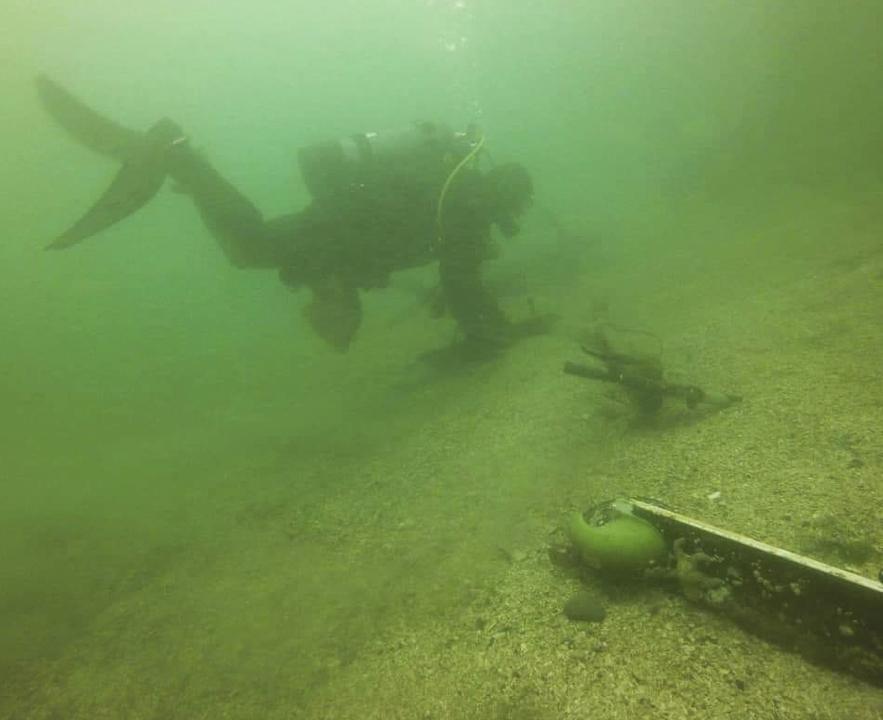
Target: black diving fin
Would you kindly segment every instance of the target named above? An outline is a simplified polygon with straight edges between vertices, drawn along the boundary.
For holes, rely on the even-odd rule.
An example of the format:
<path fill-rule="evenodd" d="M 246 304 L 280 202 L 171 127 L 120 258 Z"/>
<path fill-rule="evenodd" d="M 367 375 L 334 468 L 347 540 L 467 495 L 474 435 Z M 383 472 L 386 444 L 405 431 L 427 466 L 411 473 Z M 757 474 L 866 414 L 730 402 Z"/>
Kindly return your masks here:
<path fill-rule="evenodd" d="M 55 122 L 77 141 L 89 149 L 122 162 L 122 166 L 111 184 L 94 205 L 76 222 L 49 245 L 46 249 L 61 249 L 69 247 L 104 230 L 131 215 L 152 199 L 162 186 L 167 173 L 168 153 L 176 144 L 185 140 L 181 129 L 171 120 L 163 119 L 156 123 L 145 133 L 126 128 L 104 117 L 90 108 L 59 85 L 45 76 L 38 76 L 36 82 L 39 97 L 44 107 Z"/>
<path fill-rule="evenodd" d="M 167 153 L 169 148 L 181 135 L 174 124 L 166 120 L 160 120 L 141 139 L 138 146 L 130 151 L 130 157 L 123 164 L 111 184 L 89 210 L 69 228 L 48 245 L 47 249 L 64 249 L 100 232 L 131 215 L 152 199 L 164 183 L 167 171 Z"/>
<path fill-rule="evenodd" d="M 122 162 L 126 161 L 142 139 L 143 133 L 122 126 L 96 112 L 55 82 L 43 74 L 36 77 L 37 92 L 42 105 L 55 122 L 61 127 L 75 140 L 87 148 Z"/>

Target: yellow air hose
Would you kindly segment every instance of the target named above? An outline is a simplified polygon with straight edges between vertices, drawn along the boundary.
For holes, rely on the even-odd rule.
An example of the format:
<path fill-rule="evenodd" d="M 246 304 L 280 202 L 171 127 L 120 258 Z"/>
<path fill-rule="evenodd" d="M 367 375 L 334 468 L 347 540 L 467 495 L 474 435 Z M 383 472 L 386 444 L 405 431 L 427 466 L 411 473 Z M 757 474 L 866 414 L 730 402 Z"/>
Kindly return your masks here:
<path fill-rule="evenodd" d="M 437 238 L 436 243 L 436 247 L 440 247 L 443 243 L 443 217 L 444 203 L 447 193 L 452 182 L 464 166 L 477 156 L 483 145 L 485 140 L 483 134 L 478 140 L 472 149 L 453 169 L 448 176 L 440 192 L 437 206 L 436 223 Z"/>

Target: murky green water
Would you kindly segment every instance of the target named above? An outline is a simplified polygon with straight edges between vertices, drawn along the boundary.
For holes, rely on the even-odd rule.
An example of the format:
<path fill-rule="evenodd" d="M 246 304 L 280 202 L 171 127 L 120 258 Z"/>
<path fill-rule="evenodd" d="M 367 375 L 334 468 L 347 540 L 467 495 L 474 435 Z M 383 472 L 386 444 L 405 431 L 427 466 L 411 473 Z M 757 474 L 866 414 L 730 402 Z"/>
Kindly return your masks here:
<path fill-rule="evenodd" d="M 883 281 L 883 140 L 879 3 L 665 2 L 421 0 L 147 4 L 5 0 L 0 8 L 0 158 L 0 705 L 0 716 L 12 718 L 566 717 L 875 718 L 883 712 L 880 691 L 781 651 L 672 595 L 606 590 L 607 618 L 598 628 L 574 629 L 559 611 L 580 582 L 552 567 L 545 554 L 567 512 L 623 493 L 655 497 L 694 516 L 874 577 L 883 563 L 881 328 Z M 437 275 L 432 265 L 393 276 L 389 287 L 363 293 L 364 321 L 347 354 L 334 353 L 312 334 L 301 312 L 309 295 L 283 288 L 272 271 L 239 271 L 226 262 L 186 196 L 165 189 L 133 217 L 65 252 L 42 252 L 108 185 L 118 165 L 71 142 L 40 108 L 32 81 L 44 72 L 121 124 L 143 131 L 163 115 L 174 119 L 220 171 L 270 217 L 300 209 L 310 200 L 294 158 L 304 144 L 431 119 L 482 126 L 493 161 L 521 161 L 533 174 L 537 197 L 522 231 L 487 268 L 487 281 L 511 318 L 549 312 L 560 316 L 552 334 L 519 342 L 494 362 L 438 370 L 417 357 L 456 338 L 451 318 L 431 319 L 426 300 Z M 655 428 L 638 424 L 623 397 L 561 373 L 563 361 L 583 358 L 578 341 L 598 321 L 646 329 L 662 339 L 667 370 L 695 382 L 743 394 L 740 407 L 697 420 L 677 407 Z"/>

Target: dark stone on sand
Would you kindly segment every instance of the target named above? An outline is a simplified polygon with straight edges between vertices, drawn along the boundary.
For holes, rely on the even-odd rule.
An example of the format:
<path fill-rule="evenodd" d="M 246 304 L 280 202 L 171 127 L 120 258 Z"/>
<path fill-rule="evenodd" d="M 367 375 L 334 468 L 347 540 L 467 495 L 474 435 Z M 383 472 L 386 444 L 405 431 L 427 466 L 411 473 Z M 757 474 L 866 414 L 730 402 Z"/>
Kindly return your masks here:
<path fill-rule="evenodd" d="M 595 596 L 588 592 L 584 591 L 580 591 L 573 596 L 565 605 L 563 611 L 567 618 L 573 621 L 590 622 L 602 622 L 606 616 L 606 611 L 602 603 Z"/>

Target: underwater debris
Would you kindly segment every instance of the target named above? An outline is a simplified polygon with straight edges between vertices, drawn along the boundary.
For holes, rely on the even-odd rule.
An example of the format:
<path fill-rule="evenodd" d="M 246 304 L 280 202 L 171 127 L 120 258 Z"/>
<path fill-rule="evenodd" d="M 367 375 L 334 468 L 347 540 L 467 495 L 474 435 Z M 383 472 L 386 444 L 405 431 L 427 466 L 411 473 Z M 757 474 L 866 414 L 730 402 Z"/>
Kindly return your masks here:
<path fill-rule="evenodd" d="M 661 341 L 659 351 L 654 354 L 629 354 L 614 350 L 604 330 L 600 328 L 591 335 L 591 342 L 582 344 L 583 352 L 600 362 L 590 365 L 566 361 L 562 370 L 567 374 L 621 385 L 642 415 L 651 416 L 660 410 L 666 397 L 676 398 L 684 401 L 688 409 L 720 410 L 740 401 L 742 396 L 726 393 L 708 391 L 696 385 L 675 383 L 666 380 L 661 359 Z M 630 332 L 636 332 L 655 338 L 653 334 L 642 331 L 626 330 Z"/>
<path fill-rule="evenodd" d="M 671 584 L 687 600 L 729 618 L 745 630 L 800 655 L 811 662 L 827 666 L 883 687 L 883 584 L 870 579 L 676 513 L 653 501 L 622 498 L 601 503 L 583 514 L 572 515 L 568 525 L 572 553 L 557 548 L 549 556 L 556 565 L 567 566 L 573 555 L 578 555 L 582 565 L 596 569 L 600 575 Z"/>
<path fill-rule="evenodd" d="M 568 536 L 585 563 L 594 568 L 610 574 L 638 574 L 655 563 L 664 559 L 667 553 L 667 547 L 662 535 L 652 524 L 632 514 L 627 504 L 613 501 L 583 513 L 573 513 L 568 524 Z"/>
<path fill-rule="evenodd" d="M 644 571 L 645 578 L 674 582 L 681 593 L 690 601 L 726 616 L 748 631 L 817 663 L 845 672 L 883 687 L 883 585 L 870 579 L 693 519 L 646 501 L 632 499 L 618 502 L 631 506 L 633 514 L 653 525 L 672 546 L 669 564 Z"/>

